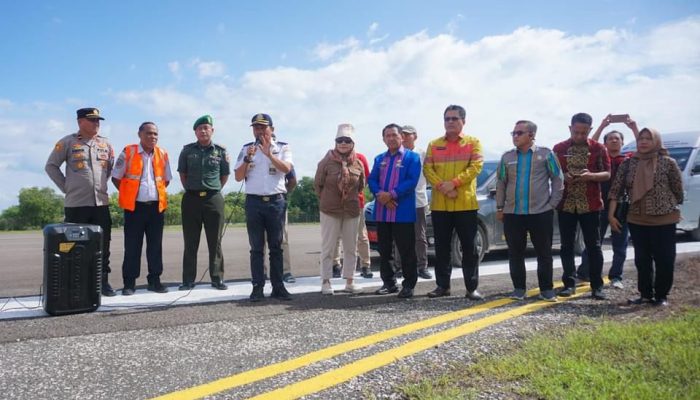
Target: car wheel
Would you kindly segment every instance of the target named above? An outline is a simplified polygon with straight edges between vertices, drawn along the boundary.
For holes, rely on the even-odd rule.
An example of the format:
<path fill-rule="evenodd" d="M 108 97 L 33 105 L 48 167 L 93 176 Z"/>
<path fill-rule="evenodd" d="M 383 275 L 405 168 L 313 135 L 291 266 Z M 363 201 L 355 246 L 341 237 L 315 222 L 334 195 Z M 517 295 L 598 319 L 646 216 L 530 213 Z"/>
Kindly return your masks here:
<path fill-rule="evenodd" d="M 456 233 L 453 233 L 451 248 L 451 256 L 450 258 L 452 267 L 461 267 L 463 254 L 462 253 L 461 243 Z M 476 252 L 478 255 L 478 262 L 482 261 L 486 252 L 487 246 L 486 234 L 481 225 L 479 225 L 475 237 L 475 244 Z"/>

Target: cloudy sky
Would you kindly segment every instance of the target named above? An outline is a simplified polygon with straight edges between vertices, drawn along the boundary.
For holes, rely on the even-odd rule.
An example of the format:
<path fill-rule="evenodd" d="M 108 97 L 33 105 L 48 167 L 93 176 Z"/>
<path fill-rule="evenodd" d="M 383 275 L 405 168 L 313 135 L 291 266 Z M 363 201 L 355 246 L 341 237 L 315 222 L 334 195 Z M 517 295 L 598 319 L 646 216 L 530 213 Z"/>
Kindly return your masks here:
<path fill-rule="evenodd" d="M 192 122 L 203 113 L 214 116 L 215 141 L 229 148 L 234 158 L 253 133 L 248 126 L 253 113 L 271 113 L 279 139 L 290 142 L 298 175 L 313 176 L 317 162 L 332 145 L 337 123 L 350 122 L 357 126 L 357 149 L 370 156 L 382 152 L 381 128 L 388 123 L 412 124 L 419 130 L 419 146 L 442 134 L 442 112 L 447 104 L 462 104 L 467 110 L 467 132 L 481 139 L 487 158 L 495 158 L 512 145 L 508 134 L 517 119 L 531 119 L 539 125 L 538 144 L 549 146 L 566 138 L 570 115 L 583 111 L 593 115 L 595 124 L 608 113 L 629 113 L 642 126 L 652 126 L 666 132 L 700 129 L 696 119 L 700 104 L 700 1 L 512 1 L 473 2 L 469 1 L 263 1 L 251 2 L 209 1 L 90 1 L 1 2 L 0 9 L 0 143 L 0 210 L 17 203 L 17 194 L 23 186 L 54 186 L 42 170 L 55 141 L 76 130 L 75 109 L 85 106 L 98 106 L 106 118 L 101 131 L 117 149 L 135 141 L 139 123 L 151 119 L 160 125 L 160 144 L 170 152 L 174 165 L 182 145 L 194 141 Z M 241 186 L 231 180 L 226 191 L 239 190 Z M 176 192 L 182 188 L 177 179 L 168 189 Z"/>

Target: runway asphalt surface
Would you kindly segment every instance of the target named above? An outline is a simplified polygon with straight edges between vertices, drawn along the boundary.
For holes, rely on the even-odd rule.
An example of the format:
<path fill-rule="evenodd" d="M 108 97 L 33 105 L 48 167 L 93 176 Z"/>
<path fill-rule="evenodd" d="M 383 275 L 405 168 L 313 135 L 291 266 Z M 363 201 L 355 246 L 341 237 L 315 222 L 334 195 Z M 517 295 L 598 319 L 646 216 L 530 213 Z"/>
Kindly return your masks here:
<path fill-rule="evenodd" d="M 318 256 L 310 247 L 304 250 L 313 266 L 306 266 L 310 277 L 288 286 L 295 295 L 291 303 L 270 299 L 257 304 L 244 300 L 250 289 L 249 281 L 233 282 L 228 291 L 217 291 L 203 284 L 190 294 L 196 303 L 173 307 L 161 306 L 183 292 L 174 291 L 164 296 L 139 290 L 135 296 L 105 299 L 100 312 L 59 317 L 43 317 L 43 311 L 34 310 L 18 319 L 0 320 L 0 392 L 4 398 L 35 399 L 151 398 L 298 357 L 335 345 L 481 304 L 464 299 L 464 287 L 457 268 L 453 273 L 453 297 L 429 300 L 425 294 L 434 287 L 434 282 L 420 281 L 414 299 L 406 300 L 371 294 L 380 284 L 379 280 L 356 280 L 367 289 L 367 294 L 321 296 L 318 276 Z M 438 333 L 516 307 L 510 303 L 499 308 L 350 351 L 268 379 L 219 392 L 211 398 L 248 398 L 305 379 L 434 333 Z M 442 364 L 468 356 L 480 333 L 449 342 L 373 372 L 366 373 L 330 389 L 311 394 L 306 398 L 366 398 L 376 394 L 380 399 L 402 379 L 401 366 Z M 487 297 L 487 301 L 497 301 L 512 289 L 503 252 L 489 258 L 482 264 L 480 289 Z M 572 307 L 562 303 L 516 320 L 536 322 L 552 314 Z M 700 253 L 700 242 L 683 242 L 678 245 L 679 254 Z M 318 242 L 313 225 L 300 226 L 301 239 Z M 3 261 L 2 296 L 17 267 L 7 270 Z M 23 251 L 16 241 L 29 242 L 32 235 L 15 235 L 10 239 L 19 255 Z M 513 340 L 509 333 L 510 322 L 483 331 L 504 330 L 504 340 Z M 226 258 L 234 265 L 247 263 L 247 257 L 231 255 Z M 587 297 L 571 301 L 579 306 L 593 304 Z M 528 275 L 529 288 L 536 287 L 536 277 L 531 271 Z M 624 274 L 635 275 L 633 265 L 628 262 Z M 168 269 L 177 263 L 169 253 Z M 341 288 L 343 280 L 336 279 L 334 285 Z M 26 303 L 37 300 L 30 297 L 21 298 Z M 24 274 L 27 281 L 34 279 L 31 274 Z M 608 248 L 604 259 L 612 259 Z M 555 280 L 560 274 L 560 269 L 555 269 Z M 171 235 L 174 244 L 177 237 L 176 232 Z M 175 285 L 179 279 L 167 279 Z M 8 243 L 0 236 L 0 244 Z"/>

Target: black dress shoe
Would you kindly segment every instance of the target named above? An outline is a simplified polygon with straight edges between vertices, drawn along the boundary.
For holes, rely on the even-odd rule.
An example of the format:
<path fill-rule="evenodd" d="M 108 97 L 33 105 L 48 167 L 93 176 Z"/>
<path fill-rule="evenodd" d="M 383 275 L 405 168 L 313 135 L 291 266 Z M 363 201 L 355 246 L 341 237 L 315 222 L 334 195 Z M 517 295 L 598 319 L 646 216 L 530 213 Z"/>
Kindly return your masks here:
<path fill-rule="evenodd" d="M 593 299 L 602 300 L 606 300 L 606 297 L 603 292 L 602 288 L 599 288 L 592 291 L 592 297 Z"/>
<path fill-rule="evenodd" d="M 439 286 L 437 288 L 432 291 L 428 293 L 428 297 L 431 298 L 436 298 L 441 297 L 450 296 L 450 289 L 448 288 L 443 288 Z"/>
<path fill-rule="evenodd" d="M 469 293 L 469 290 L 465 296 L 465 298 L 472 300 L 479 301 L 484 300 L 484 297 L 476 290 L 470 292 Z"/>
<path fill-rule="evenodd" d="M 148 284 L 147 289 L 149 291 L 159 293 L 167 293 L 169 289 L 160 282 L 154 282 Z"/>
<path fill-rule="evenodd" d="M 576 293 L 576 288 L 574 287 L 565 287 L 557 293 L 557 296 L 564 297 L 570 297 Z"/>
<path fill-rule="evenodd" d="M 101 293 L 103 296 L 110 297 L 116 296 L 116 293 L 108 282 L 103 282 L 102 284 Z"/>
<path fill-rule="evenodd" d="M 426 269 L 428 268 L 423 268 L 418 270 L 418 275 L 420 278 L 427 279 L 432 279 L 432 274 Z"/>
<path fill-rule="evenodd" d="M 250 301 L 253 302 L 258 302 L 264 299 L 263 286 L 261 285 L 254 285 L 250 297 Z"/>
<path fill-rule="evenodd" d="M 412 288 L 404 287 L 403 287 L 397 296 L 399 298 L 407 299 L 413 297 L 414 293 L 414 291 Z"/>
<path fill-rule="evenodd" d="M 395 293 L 399 291 L 398 287 L 395 285 L 387 286 L 389 285 L 383 285 L 381 288 L 375 291 L 375 294 L 381 295 L 385 295 Z"/>
<path fill-rule="evenodd" d="M 373 278 L 373 273 L 369 267 L 362 267 L 360 275 L 364 278 L 369 279 Z"/>
<path fill-rule="evenodd" d="M 340 278 L 341 276 L 341 266 L 337 264 L 336 264 L 332 266 L 332 274 L 333 278 Z"/>
<path fill-rule="evenodd" d="M 192 282 L 184 282 L 183 284 L 179 286 L 178 290 L 180 291 L 184 291 L 191 290 L 195 288 L 195 284 Z"/>
<path fill-rule="evenodd" d="M 653 303 L 654 306 L 664 307 L 668 306 L 668 302 L 666 298 L 657 298 L 659 299 L 655 299 Z"/>
<path fill-rule="evenodd" d="M 223 281 L 213 281 L 211 284 L 212 287 L 219 290 L 227 290 L 228 287 L 227 286 Z"/>
<path fill-rule="evenodd" d="M 627 303 L 631 305 L 641 305 L 646 303 L 650 304 L 654 302 L 653 301 L 651 298 L 639 297 L 640 298 L 632 299 L 628 299 Z"/>
<path fill-rule="evenodd" d="M 273 288 L 271 295 L 272 298 L 274 298 L 287 301 L 292 300 L 291 294 L 288 292 L 284 286 L 280 286 L 282 287 Z"/>
<path fill-rule="evenodd" d="M 135 289 L 132 287 L 124 287 L 122 290 L 122 295 L 125 296 L 129 296 L 134 294 L 135 293 Z"/>

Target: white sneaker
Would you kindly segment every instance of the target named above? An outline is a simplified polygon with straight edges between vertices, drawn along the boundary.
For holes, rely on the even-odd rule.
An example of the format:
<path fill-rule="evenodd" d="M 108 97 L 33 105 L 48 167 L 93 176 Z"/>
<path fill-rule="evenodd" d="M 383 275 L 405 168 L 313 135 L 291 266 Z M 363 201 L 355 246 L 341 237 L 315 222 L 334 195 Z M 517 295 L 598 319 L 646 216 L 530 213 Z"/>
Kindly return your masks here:
<path fill-rule="evenodd" d="M 353 294 L 358 294 L 363 292 L 363 290 L 361 288 L 354 284 L 346 284 L 344 291 Z"/>
<path fill-rule="evenodd" d="M 323 282 L 322 284 L 321 293 L 325 295 L 333 295 L 334 291 L 332 287 L 330 282 Z"/>

